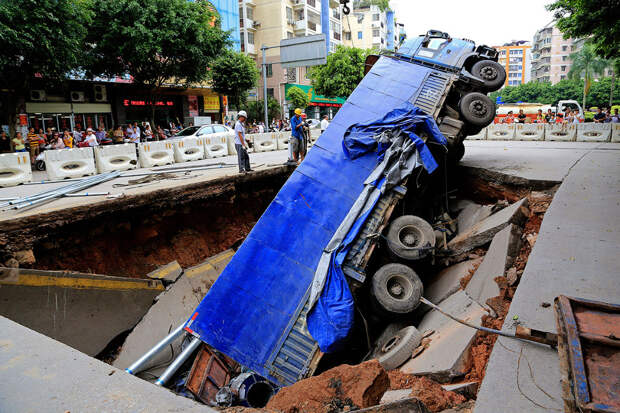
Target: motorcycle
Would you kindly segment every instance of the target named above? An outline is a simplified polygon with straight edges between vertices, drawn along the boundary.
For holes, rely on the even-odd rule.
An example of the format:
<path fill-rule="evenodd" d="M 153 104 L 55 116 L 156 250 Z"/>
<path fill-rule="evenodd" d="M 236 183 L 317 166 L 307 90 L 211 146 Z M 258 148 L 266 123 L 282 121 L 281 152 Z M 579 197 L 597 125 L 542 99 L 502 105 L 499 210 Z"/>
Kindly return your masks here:
<path fill-rule="evenodd" d="M 41 146 L 39 150 L 40 150 L 39 154 L 36 156 L 35 161 L 35 169 L 39 171 L 44 171 L 46 168 L 44 158 L 44 151 L 49 150 L 51 149 L 51 145 L 47 145 Z"/>

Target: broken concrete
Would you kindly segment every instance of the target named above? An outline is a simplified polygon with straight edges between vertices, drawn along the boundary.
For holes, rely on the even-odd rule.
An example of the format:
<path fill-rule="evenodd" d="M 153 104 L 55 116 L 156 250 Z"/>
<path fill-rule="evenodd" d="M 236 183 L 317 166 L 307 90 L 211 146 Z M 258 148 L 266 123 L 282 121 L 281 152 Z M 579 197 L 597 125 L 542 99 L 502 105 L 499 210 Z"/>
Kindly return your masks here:
<path fill-rule="evenodd" d="M 460 394 L 469 399 L 475 398 L 480 383 L 473 381 L 475 382 L 468 382 L 452 384 L 446 384 L 442 385 L 443 389 L 447 391 L 451 391 Z"/>
<path fill-rule="evenodd" d="M 431 413 L 419 399 L 409 397 L 404 399 L 363 409 L 357 410 L 355 411 L 361 413 L 409 413 Z M 410 394 L 410 391 L 406 392 Z"/>
<path fill-rule="evenodd" d="M 458 229 L 459 233 L 463 233 L 468 229 L 487 218 L 492 214 L 493 205 L 481 205 L 473 203 L 468 205 L 461 211 L 457 217 L 457 221 Z"/>
<path fill-rule="evenodd" d="M 464 233 L 459 234 L 448 243 L 448 248 L 452 254 L 457 255 L 463 253 L 490 242 L 496 234 L 510 224 L 521 226 L 529 216 L 528 202 L 527 198 L 524 198 L 490 216 L 484 220 L 476 224 Z"/>
<path fill-rule="evenodd" d="M 175 260 L 147 274 L 148 278 L 162 280 L 168 283 L 175 282 L 183 271 L 179 263 Z"/>
<path fill-rule="evenodd" d="M 0 314 L 14 321 L 72 347 L 90 356 L 94 356 L 100 353 L 112 339 L 134 327 L 151 306 L 156 296 L 165 290 L 160 281 L 113 277 L 101 275 L 11 268 L 0 268 Z"/>
<path fill-rule="evenodd" d="M 399 389 L 397 390 L 390 390 L 386 391 L 380 401 L 380 404 L 387 404 L 406 399 L 410 397 L 411 389 Z"/>
<path fill-rule="evenodd" d="M 417 328 L 421 331 L 434 330 L 434 334 L 429 337 L 431 341 L 429 347 L 414 359 L 410 360 L 399 370 L 404 373 L 418 375 L 426 375 L 441 382 L 445 382 L 455 377 L 465 374 L 468 350 L 477 330 L 467 327 L 452 320 L 437 311 L 432 311 L 425 315 Z M 467 321 L 475 325 L 480 325 L 482 316 L 486 314 L 484 308 L 474 301 L 463 291 L 459 291 L 442 302 L 442 309 L 453 316 Z"/>
<path fill-rule="evenodd" d="M 208 259 L 196 266 L 184 271 L 183 275 L 163 293 L 158 297 L 156 302 L 127 338 L 113 365 L 119 368 L 124 369 L 128 367 L 179 325 L 187 320 L 234 254 L 233 250 L 228 250 Z M 150 377 L 159 376 L 165 369 L 166 365 L 172 361 L 173 355 L 178 355 L 181 349 L 182 337 L 174 341 L 168 351 L 162 351 L 144 366 Z"/>
<path fill-rule="evenodd" d="M 514 225 L 509 225 L 500 231 L 494 236 L 488 251 L 480 265 L 467 285 L 465 290 L 469 296 L 481 305 L 485 306 L 487 299 L 500 295 L 500 288 L 495 281 L 495 277 L 504 277 L 506 271 L 513 263 L 519 249 L 521 232 L 520 228 Z"/>
<path fill-rule="evenodd" d="M 184 397 L 178 396 L 164 388 L 155 386 L 97 360 L 61 343 L 18 324 L 4 317 L 0 317 L 0 381 L 2 388 L 0 395 L 0 411 L 5 412 L 147 412 L 216 412 L 216 410 Z"/>
<path fill-rule="evenodd" d="M 461 287 L 460 281 L 464 277 L 472 270 L 481 263 L 482 258 L 479 258 L 459 263 L 446 268 L 439 272 L 424 288 L 424 296 L 430 301 L 435 304 L 439 304 L 447 298 L 457 292 Z M 419 315 L 424 314 L 430 310 L 429 306 L 420 303 L 419 309 L 417 311 Z"/>

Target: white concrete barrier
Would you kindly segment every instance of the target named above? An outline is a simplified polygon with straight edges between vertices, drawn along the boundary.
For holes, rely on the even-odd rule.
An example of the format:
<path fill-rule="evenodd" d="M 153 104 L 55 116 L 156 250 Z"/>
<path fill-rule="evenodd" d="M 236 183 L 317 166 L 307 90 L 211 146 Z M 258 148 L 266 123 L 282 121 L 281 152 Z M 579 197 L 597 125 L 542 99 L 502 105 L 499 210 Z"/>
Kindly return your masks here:
<path fill-rule="evenodd" d="M 59 179 L 83 177 L 83 176 L 94 175 L 96 171 L 93 150 L 92 146 L 91 147 L 77 148 L 51 150 L 44 151 L 44 159 L 48 178 L 52 180 Z"/>
<path fill-rule="evenodd" d="M 612 133 L 611 142 L 620 142 L 620 123 L 612 123 Z"/>
<path fill-rule="evenodd" d="M 515 124 L 492 124 L 488 126 L 487 135 L 487 140 L 514 140 L 515 132 Z"/>
<path fill-rule="evenodd" d="M 234 137 L 222 135 L 223 136 L 208 136 L 204 138 L 205 142 L 205 150 L 206 158 L 213 158 L 226 156 L 230 154 L 236 154 L 234 146 Z M 232 145 L 232 151 L 231 149 L 231 145 L 229 142 L 229 138 Z"/>
<path fill-rule="evenodd" d="M 26 152 L 18 152 L 14 153 L 10 153 L 0 154 L 0 187 L 9 187 L 32 181 L 32 171 L 30 161 L 30 155 Z"/>
<path fill-rule="evenodd" d="M 515 140 L 534 141 L 540 141 L 544 140 L 545 134 L 545 127 L 543 123 L 530 124 L 515 124 Z"/>
<path fill-rule="evenodd" d="M 569 124 L 566 123 L 562 124 L 545 124 L 545 141 L 574 141 L 576 136 L 576 124 Z"/>
<path fill-rule="evenodd" d="M 185 162 L 205 159 L 205 139 L 197 137 L 187 137 L 173 141 L 174 151 L 174 158 L 175 162 Z"/>
<path fill-rule="evenodd" d="M 281 131 L 276 133 L 277 145 L 277 149 L 280 150 L 284 150 L 288 149 L 288 146 L 291 135 L 291 131 Z"/>
<path fill-rule="evenodd" d="M 97 173 L 102 173 L 114 171 L 123 171 L 137 168 L 138 162 L 136 148 L 136 144 L 132 143 L 125 143 L 123 144 L 107 145 L 94 147 L 94 151 Z"/>
<path fill-rule="evenodd" d="M 611 123 L 598 123 L 590 122 L 588 123 L 583 123 L 577 124 L 577 141 L 592 142 L 606 142 L 610 141 L 611 137 Z"/>
<path fill-rule="evenodd" d="M 162 141 L 144 142 L 138 144 L 138 149 L 140 166 L 144 168 L 166 165 L 174 163 L 174 144 L 173 140 L 166 140 Z"/>
<path fill-rule="evenodd" d="M 474 135 L 470 135 L 465 138 L 468 140 L 486 140 L 487 138 L 487 133 L 488 127 L 484 127 L 479 133 Z"/>
<path fill-rule="evenodd" d="M 251 137 L 253 145 L 253 152 L 261 152 L 274 151 L 278 149 L 277 142 L 277 135 L 274 131 L 274 133 L 267 133 L 247 135 Z"/>

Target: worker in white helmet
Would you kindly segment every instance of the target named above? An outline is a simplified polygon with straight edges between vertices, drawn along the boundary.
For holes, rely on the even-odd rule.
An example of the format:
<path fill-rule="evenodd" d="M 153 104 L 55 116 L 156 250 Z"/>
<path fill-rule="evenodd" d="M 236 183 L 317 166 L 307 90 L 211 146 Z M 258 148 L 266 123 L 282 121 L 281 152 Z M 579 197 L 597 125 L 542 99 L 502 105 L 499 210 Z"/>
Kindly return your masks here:
<path fill-rule="evenodd" d="M 235 147 L 238 157 L 239 172 L 242 173 L 251 172 L 249 157 L 247 152 L 248 146 L 247 142 L 245 139 L 245 129 L 244 124 L 247 118 L 247 114 L 244 110 L 238 112 L 238 119 L 234 127 L 235 137 L 234 144 L 235 142 Z"/>

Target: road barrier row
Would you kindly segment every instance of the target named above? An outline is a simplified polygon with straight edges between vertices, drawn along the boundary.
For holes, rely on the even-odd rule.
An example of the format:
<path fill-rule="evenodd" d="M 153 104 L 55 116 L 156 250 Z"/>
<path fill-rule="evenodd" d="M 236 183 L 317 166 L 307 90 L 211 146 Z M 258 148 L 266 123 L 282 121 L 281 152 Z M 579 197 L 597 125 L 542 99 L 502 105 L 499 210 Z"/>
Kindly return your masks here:
<path fill-rule="evenodd" d="M 56 180 L 68 178 L 78 178 L 96 174 L 94 154 L 92 146 L 82 148 L 74 148 L 59 150 L 48 150 L 44 152 L 44 159 L 49 180 Z"/>
<path fill-rule="evenodd" d="M 467 137 L 468 140 L 489 140 L 508 141 L 512 140 L 531 141 L 572 141 L 595 142 L 620 142 L 620 124 L 604 123 L 590 123 L 568 124 L 491 124 L 478 133 Z"/>
<path fill-rule="evenodd" d="M 25 152 L 12 153 L 0 154 L 0 187 L 9 187 L 32 181 L 32 172 L 29 153 Z"/>

